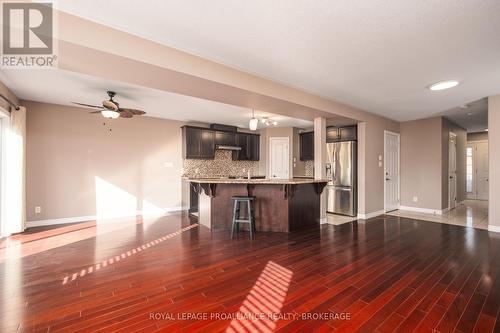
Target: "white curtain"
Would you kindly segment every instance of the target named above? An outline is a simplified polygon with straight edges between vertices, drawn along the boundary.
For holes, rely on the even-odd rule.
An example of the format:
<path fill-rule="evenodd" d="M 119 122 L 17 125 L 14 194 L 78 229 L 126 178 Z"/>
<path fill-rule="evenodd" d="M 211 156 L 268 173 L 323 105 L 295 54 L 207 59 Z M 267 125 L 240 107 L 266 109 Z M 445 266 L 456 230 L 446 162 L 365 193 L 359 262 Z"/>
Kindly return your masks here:
<path fill-rule="evenodd" d="M 7 228 L 8 233 L 16 233 L 24 231 L 26 227 L 26 189 L 25 185 L 26 181 L 26 109 L 23 107 L 18 111 L 12 110 L 10 116 L 10 121 L 8 125 L 4 127 L 5 131 L 4 135 L 5 143 L 3 146 L 5 150 L 3 165 L 4 169 L 3 174 L 4 185 L 3 192 L 3 226 Z"/>

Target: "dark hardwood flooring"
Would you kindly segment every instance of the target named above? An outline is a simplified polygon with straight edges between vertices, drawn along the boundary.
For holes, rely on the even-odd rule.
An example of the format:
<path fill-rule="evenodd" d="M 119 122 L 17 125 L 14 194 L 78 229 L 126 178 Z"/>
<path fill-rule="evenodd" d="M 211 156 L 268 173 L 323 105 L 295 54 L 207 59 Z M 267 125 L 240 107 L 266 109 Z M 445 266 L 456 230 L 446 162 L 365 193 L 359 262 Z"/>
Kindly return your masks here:
<path fill-rule="evenodd" d="M 138 220 L 104 225 L 93 222 L 47 229 L 33 229 L 26 233 L 2 240 L 0 248 L 0 332 L 7 332 L 286 332 L 500 332 L 499 312 L 500 304 L 500 235 L 482 230 L 388 216 L 336 226 L 324 225 L 318 228 L 289 233 L 259 233 L 253 242 L 244 233 L 231 240 L 227 231 L 211 231 L 185 215 L 175 214 L 154 220 Z"/>

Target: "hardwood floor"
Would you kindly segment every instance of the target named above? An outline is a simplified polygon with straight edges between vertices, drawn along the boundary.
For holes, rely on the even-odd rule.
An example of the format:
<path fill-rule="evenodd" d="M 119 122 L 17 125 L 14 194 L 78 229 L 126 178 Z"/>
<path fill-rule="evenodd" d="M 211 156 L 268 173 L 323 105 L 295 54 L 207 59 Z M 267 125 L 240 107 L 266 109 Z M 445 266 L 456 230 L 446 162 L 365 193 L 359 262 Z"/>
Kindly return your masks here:
<path fill-rule="evenodd" d="M 500 306 L 500 235 L 477 229 L 390 216 L 339 225 L 323 225 L 319 228 L 290 233 L 259 233 L 253 242 L 244 233 L 232 241 L 226 231 L 212 232 L 185 215 L 177 214 L 154 220 L 138 220 L 103 225 L 93 222 L 33 231 L 1 241 L 0 260 L 2 301 L 0 307 L 1 332 L 154 332 L 313 332 L 499 332 L 500 324 L 497 320 Z"/>

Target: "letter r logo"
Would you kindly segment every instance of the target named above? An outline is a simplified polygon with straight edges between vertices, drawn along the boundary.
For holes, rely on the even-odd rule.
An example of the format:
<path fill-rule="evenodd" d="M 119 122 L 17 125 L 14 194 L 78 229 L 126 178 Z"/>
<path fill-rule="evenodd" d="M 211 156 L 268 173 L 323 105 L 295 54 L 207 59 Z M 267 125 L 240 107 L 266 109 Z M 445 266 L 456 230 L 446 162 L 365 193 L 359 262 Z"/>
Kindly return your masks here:
<path fill-rule="evenodd" d="M 22 3 L 11 2 L 3 4 L 2 8 L 3 32 L 3 54 L 51 54 L 53 50 L 53 18 L 52 3 Z"/>

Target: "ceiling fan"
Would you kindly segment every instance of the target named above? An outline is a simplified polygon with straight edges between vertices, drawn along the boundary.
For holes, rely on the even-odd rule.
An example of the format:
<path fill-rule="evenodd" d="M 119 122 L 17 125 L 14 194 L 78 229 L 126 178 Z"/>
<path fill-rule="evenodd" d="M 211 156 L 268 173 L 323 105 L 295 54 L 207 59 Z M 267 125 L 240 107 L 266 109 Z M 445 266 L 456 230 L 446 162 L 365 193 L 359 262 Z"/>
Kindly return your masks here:
<path fill-rule="evenodd" d="M 94 111 L 90 113 L 101 113 L 103 117 L 111 119 L 115 119 L 119 117 L 124 118 L 131 118 L 135 115 L 143 115 L 147 112 L 139 110 L 127 108 L 121 108 L 118 102 L 114 101 L 113 98 L 116 94 L 114 91 L 107 91 L 108 97 L 109 95 L 109 100 L 105 100 L 102 102 L 102 106 L 96 105 L 92 105 L 83 103 L 73 102 L 72 103 L 86 107 L 99 109 L 99 111 Z"/>

